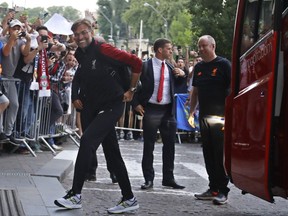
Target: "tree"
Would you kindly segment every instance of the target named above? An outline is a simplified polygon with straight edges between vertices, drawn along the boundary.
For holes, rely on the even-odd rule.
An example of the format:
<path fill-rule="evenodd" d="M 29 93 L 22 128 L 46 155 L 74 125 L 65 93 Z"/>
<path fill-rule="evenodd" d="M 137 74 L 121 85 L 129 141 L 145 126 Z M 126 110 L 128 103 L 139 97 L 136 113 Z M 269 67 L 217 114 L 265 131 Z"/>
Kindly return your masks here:
<path fill-rule="evenodd" d="M 150 41 L 154 41 L 157 38 L 161 37 L 165 37 L 165 25 L 164 27 L 165 21 L 163 18 L 167 19 L 168 24 L 167 28 L 168 32 L 168 38 L 174 40 L 174 37 L 179 37 L 173 29 L 175 26 L 176 30 L 181 23 L 172 24 L 174 20 L 181 19 L 179 15 L 185 11 L 186 4 L 189 0 L 177 0 L 179 1 L 171 0 L 157 0 L 159 1 L 151 0 L 131 0 L 129 9 L 126 10 L 122 17 L 127 23 L 128 25 L 132 27 L 132 35 L 136 35 L 139 31 L 140 21 L 143 20 L 143 28 L 144 38 L 148 38 Z M 144 2 L 150 4 L 150 6 L 144 6 Z M 184 31 L 189 30 L 189 25 Z M 180 41 L 183 39 L 178 39 L 176 40 Z M 156 10 L 156 11 L 152 8 L 153 6 Z"/>
<path fill-rule="evenodd" d="M 104 14 L 101 14 L 98 10 L 98 19 L 99 27 L 101 34 L 105 37 L 103 38 L 108 39 L 108 35 L 110 35 L 111 25 L 109 21 L 108 22 L 104 16 L 104 15 L 112 22 L 113 34 L 113 39 L 125 39 L 127 38 L 128 30 L 126 22 L 122 20 L 121 16 L 124 12 L 129 6 L 129 1 L 119 0 L 112 0 L 114 1 L 106 0 L 98 0 L 97 4 L 99 8 L 99 10 Z"/>
<path fill-rule="evenodd" d="M 70 6 L 65 7 L 61 6 L 54 6 L 52 7 L 47 8 L 47 12 L 44 8 L 40 7 L 30 8 L 25 8 L 25 10 L 18 13 L 16 13 L 15 18 L 19 18 L 20 15 L 24 13 L 27 14 L 28 18 L 28 20 L 30 23 L 34 23 L 38 17 L 44 20 L 44 24 L 54 13 L 58 13 L 60 14 L 68 20 L 70 21 L 74 21 L 80 18 L 81 16 L 81 12 L 78 10 Z M 0 8 L 2 7 L 4 11 L 3 13 L 2 11 L 2 18 L 4 17 L 8 10 L 8 4 L 4 2 L 5 3 L 0 4 Z M 44 16 L 48 11 L 48 14 L 45 18 Z"/>
<path fill-rule="evenodd" d="M 183 47 L 190 46 L 191 46 L 192 31 L 191 30 L 191 15 L 187 12 L 189 11 L 185 11 L 182 13 L 177 14 L 175 18 L 172 22 L 170 28 L 170 34 L 172 39 L 173 37 L 173 42 L 175 45 L 179 45 Z"/>
<path fill-rule="evenodd" d="M 49 13 L 48 19 L 49 18 L 54 14 L 56 13 L 60 14 L 68 20 L 73 21 L 75 21 L 81 17 L 81 12 L 78 10 L 70 6 L 65 7 L 61 6 L 51 6 L 53 7 L 48 7 L 47 10 Z"/>
<path fill-rule="evenodd" d="M 221 55 L 229 59 L 231 58 L 232 44 L 233 33 L 235 16 L 236 11 L 237 1 L 235 0 L 224 1 L 222 0 L 212 0 L 214 1 L 206 0 L 191 0 L 189 4 L 189 10 L 192 15 L 192 40 L 197 41 L 200 36 L 208 34 L 214 37 L 216 41 L 217 54 Z"/>
<path fill-rule="evenodd" d="M 0 4 L 0 16 L 1 20 L 5 17 L 8 11 L 8 3 L 4 2 Z"/>
<path fill-rule="evenodd" d="M 4 2 L 0 4 L 0 7 L 3 8 L 8 8 L 8 3 L 6 2 Z"/>
<path fill-rule="evenodd" d="M 39 16 L 39 18 L 43 18 L 43 17 L 46 12 L 44 8 L 40 7 L 36 7 L 34 8 L 26 8 L 24 12 L 28 15 L 28 19 L 30 23 L 34 23 L 37 19 Z M 48 18 L 44 19 L 47 20 L 47 19 Z"/>

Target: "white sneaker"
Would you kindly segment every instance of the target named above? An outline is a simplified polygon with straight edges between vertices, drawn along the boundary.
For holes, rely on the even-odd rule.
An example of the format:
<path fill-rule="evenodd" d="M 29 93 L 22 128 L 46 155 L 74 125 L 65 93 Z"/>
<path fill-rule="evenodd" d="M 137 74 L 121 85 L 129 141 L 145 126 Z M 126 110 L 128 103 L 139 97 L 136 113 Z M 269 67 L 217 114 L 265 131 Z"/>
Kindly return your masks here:
<path fill-rule="evenodd" d="M 81 194 L 79 198 L 71 189 L 70 191 L 68 191 L 66 195 L 62 198 L 56 199 L 54 202 L 54 204 L 60 207 L 63 207 L 69 209 L 77 209 L 82 208 Z"/>
<path fill-rule="evenodd" d="M 58 146 L 54 144 L 52 144 L 51 147 L 55 150 L 59 150 L 59 151 L 63 149 L 63 147 Z"/>
<path fill-rule="evenodd" d="M 118 214 L 133 211 L 139 209 L 139 205 L 137 201 L 136 197 L 132 197 L 134 198 L 127 200 L 123 200 L 123 197 L 122 199 L 116 206 L 111 208 L 107 209 L 107 212 L 111 214 Z"/>

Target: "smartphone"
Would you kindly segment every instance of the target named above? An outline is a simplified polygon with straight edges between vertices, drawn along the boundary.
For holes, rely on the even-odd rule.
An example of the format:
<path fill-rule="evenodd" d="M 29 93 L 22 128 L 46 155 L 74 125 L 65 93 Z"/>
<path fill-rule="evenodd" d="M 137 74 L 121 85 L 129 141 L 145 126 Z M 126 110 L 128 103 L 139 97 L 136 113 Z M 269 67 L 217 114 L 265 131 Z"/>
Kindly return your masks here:
<path fill-rule="evenodd" d="M 26 36 L 26 32 L 22 31 L 24 32 L 20 32 L 18 35 L 18 38 L 25 37 Z"/>
<path fill-rule="evenodd" d="M 42 35 L 41 38 L 41 42 L 47 43 L 48 39 L 48 36 L 44 35 Z"/>
<path fill-rule="evenodd" d="M 53 52 L 49 52 L 48 55 L 49 60 L 50 59 L 55 58 L 55 53 Z"/>

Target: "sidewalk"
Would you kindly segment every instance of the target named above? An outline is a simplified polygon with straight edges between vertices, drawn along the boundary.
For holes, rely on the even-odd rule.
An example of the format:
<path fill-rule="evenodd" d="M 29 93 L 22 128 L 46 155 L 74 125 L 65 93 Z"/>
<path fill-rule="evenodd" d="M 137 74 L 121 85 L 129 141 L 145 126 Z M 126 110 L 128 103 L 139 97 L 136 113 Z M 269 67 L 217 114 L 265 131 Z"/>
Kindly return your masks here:
<path fill-rule="evenodd" d="M 62 196 L 65 194 L 65 190 L 60 182 L 65 178 L 65 176 L 71 172 L 73 168 L 73 161 L 69 160 L 55 159 L 51 151 L 45 151 L 41 153 L 37 153 L 37 157 L 33 157 L 31 154 L 23 155 L 14 153 L 12 154 L 2 153 L 0 157 L 0 215 L 11 216 L 25 215 L 26 216 L 36 216 L 59 215 L 63 216 L 67 215 L 71 216 L 76 215 L 78 216 L 83 214 L 82 210 L 64 211 L 58 208 L 54 204 L 54 199 Z M 67 150 L 72 149 L 74 150 L 79 148 L 68 139 L 67 140 L 68 142 L 63 143 L 63 149 Z"/>

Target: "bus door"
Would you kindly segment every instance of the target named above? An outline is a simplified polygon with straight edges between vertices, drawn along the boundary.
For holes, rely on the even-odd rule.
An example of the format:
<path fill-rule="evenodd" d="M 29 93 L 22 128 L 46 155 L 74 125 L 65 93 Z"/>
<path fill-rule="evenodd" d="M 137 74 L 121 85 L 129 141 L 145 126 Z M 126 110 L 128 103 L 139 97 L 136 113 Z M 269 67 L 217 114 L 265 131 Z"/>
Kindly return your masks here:
<path fill-rule="evenodd" d="M 235 186 L 247 192 L 270 202 L 273 202 L 273 195 L 271 191 L 271 143 L 273 139 L 273 126 L 275 107 L 275 97 L 276 93 L 279 47 L 279 33 L 275 27 L 279 25 L 277 20 L 282 20 L 277 18 L 276 13 L 279 9 L 282 1 L 278 0 L 239 0 L 234 35 L 232 61 L 232 85 L 231 93 L 227 98 L 226 102 L 225 125 L 225 165 L 227 172 Z"/>

